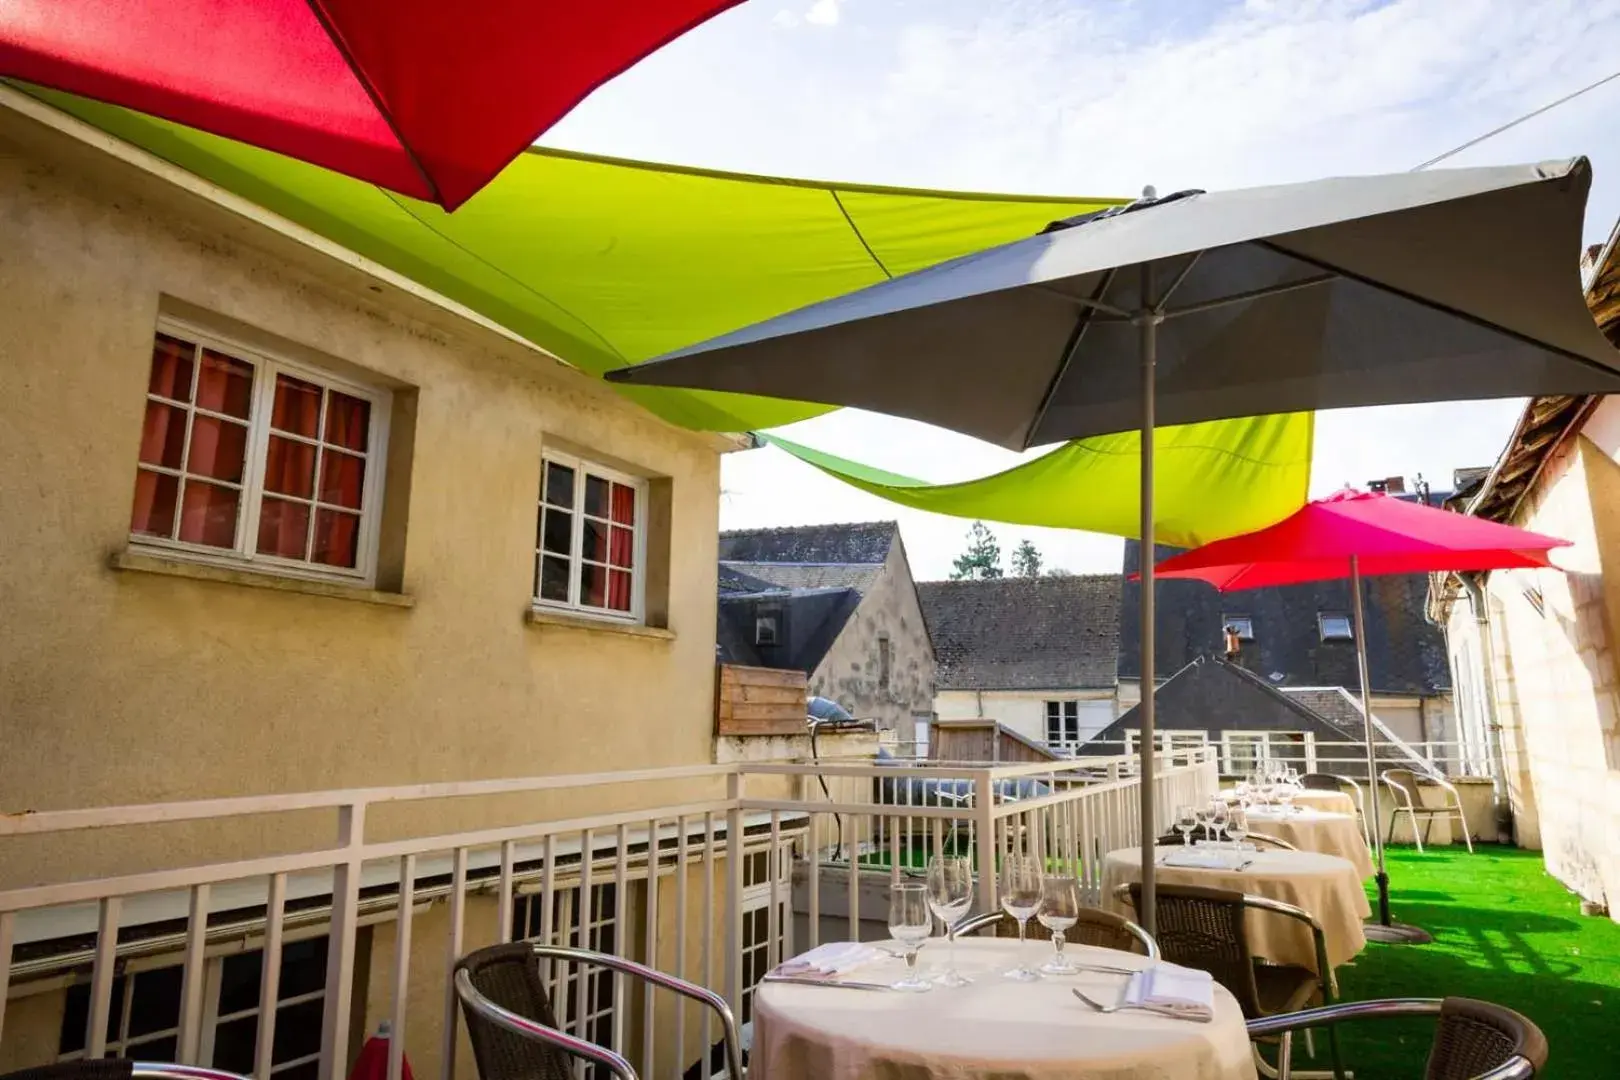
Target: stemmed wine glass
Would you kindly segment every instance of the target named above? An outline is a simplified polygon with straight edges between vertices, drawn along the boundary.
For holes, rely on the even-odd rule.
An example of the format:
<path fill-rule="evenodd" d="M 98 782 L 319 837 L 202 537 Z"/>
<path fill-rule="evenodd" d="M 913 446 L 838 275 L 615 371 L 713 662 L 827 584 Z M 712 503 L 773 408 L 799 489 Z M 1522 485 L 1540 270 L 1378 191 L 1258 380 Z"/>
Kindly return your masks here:
<path fill-rule="evenodd" d="M 934 915 L 944 923 L 948 937 L 947 970 L 936 979 L 942 985 L 949 987 L 962 987 L 974 981 L 956 970 L 955 942 L 957 925 L 971 908 L 973 895 L 973 875 L 971 861 L 963 856 L 936 856 L 930 858 L 927 869 L 927 884 L 928 904 Z"/>
<path fill-rule="evenodd" d="M 892 985 L 892 990 L 925 993 L 933 988 L 930 981 L 920 976 L 917 970 L 918 952 L 929 936 L 932 928 L 926 885 L 916 882 L 901 882 L 891 886 L 890 896 L 889 929 L 891 937 L 902 946 L 907 966 L 906 976 Z"/>
<path fill-rule="evenodd" d="M 1249 832 L 1249 825 L 1246 808 L 1240 806 L 1231 808 L 1228 813 L 1225 828 L 1234 843 L 1234 846 L 1241 849 L 1244 840 Z"/>
<path fill-rule="evenodd" d="M 1208 827 L 1212 840 L 1218 845 L 1221 839 L 1221 834 L 1225 827 L 1228 819 L 1228 807 L 1225 801 L 1218 796 L 1214 796 L 1209 800 L 1208 809 Z"/>
<path fill-rule="evenodd" d="M 1043 878 L 1041 860 L 1030 856 L 1011 855 L 1003 859 L 1000 901 L 1003 910 L 1018 922 L 1019 932 L 1018 966 L 1004 973 L 1005 978 L 1026 982 L 1039 979 L 1040 975 L 1028 966 L 1026 948 L 1027 922 L 1040 906 L 1043 893 Z"/>
<path fill-rule="evenodd" d="M 1190 804 L 1177 806 L 1175 824 L 1175 828 L 1182 834 L 1184 846 L 1191 846 L 1191 834 L 1200 824 L 1197 808 Z"/>
<path fill-rule="evenodd" d="M 1051 933 L 1056 955 L 1040 967 L 1040 972 L 1056 975 L 1074 974 L 1080 969 L 1064 954 L 1065 934 L 1079 920 L 1080 902 L 1077 882 L 1073 877 L 1060 875 L 1045 877 L 1040 905 L 1036 919 Z"/>

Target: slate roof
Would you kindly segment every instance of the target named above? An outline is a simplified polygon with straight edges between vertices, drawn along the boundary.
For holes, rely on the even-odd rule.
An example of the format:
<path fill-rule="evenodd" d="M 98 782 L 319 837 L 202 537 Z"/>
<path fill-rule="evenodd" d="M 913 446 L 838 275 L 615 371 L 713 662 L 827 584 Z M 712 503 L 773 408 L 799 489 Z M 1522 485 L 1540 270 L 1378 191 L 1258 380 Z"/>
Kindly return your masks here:
<path fill-rule="evenodd" d="M 718 569 L 718 589 L 721 594 L 744 594 L 766 592 L 782 588 L 776 583 L 751 575 L 734 565 L 721 562 Z"/>
<path fill-rule="evenodd" d="M 718 599 L 717 652 L 721 663 L 804 671 L 807 676 L 813 673 L 861 602 L 861 594 L 850 588 L 834 588 L 723 595 Z M 773 645 L 755 645 L 756 618 L 769 614 L 777 621 L 777 642 Z"/>
<path fill-rule="evenodd" d="M 726 561 L 720 564 L 722 573 L 728 572 L 744 579 L 758 581 L 778 588 L 793 589 L 852 588 L 864 595 L 878 581 L 883 569 L 883 564 L 855 563 L 782 563 Z"/>
<path fill-rule="evenodd" d="M 1359 694 L 1360 682 L 1354 641 L 1322 641 L 1318 626 L 1319 613 L 1349 615 L 1352 606 L 1348 580 L 1220 593 L 1203 582 L 1184 580 L 1158 581 L 1155 661 L 1157 674 L 1175 673 L 1197 657 L 1221 649 L 1224 616 L 1247 615 L 1253 622 L 1254 640 L 1242 642 L 1241 665 L 1276 686 L 1341 686 Z M 1370 682 L 1375 693 L 1431 695 L 1450 691 L 1450 671 L 1442 630 L 1426 621 L 1427 574 L 1366 578 L 1363 583 Z M 1139 583 L 1126 579 L 1122 588 L 1118 670 L 1121 678 L 1140 678 Z M 1139 569 L 1140 544 L 1127 540 L 1123 565 L 1127 576 Z M 1159 560 L 1176 553 L 1178 549 L 1160 546 Z"/>
<path fill-rule="evenodd" d="M 1313 731 L 1319 740 L 1348 741 L 1345 733 L 1303 704 L 1242 668 L 1211 656 L 1198 656 L 1160 686 L 1155 696 L 1155 723 L 1157 730 L 1202 731 L 1209 733 L 1211 743 L 1220 743 L 1220 732 L 1235 729 L 1248 730 Z M 1140 705 L 1134 706 L 1078 750 L 1078 756 L 1124 752 L 1125 731 L 1140 729 Z"/>
<path fill-rule="evenodd" d="M 958 690 L 1114 688 L 1119 647 L 1120 579 L 1117 575 L 1074 576 L 918 583 L 919 599 L 936 654 L 938 690 Z"/>
<path fill-rule="evenodd" d="M 883 564 L 898 534 L 897 522 L 887 521 L 846 524 L 807 525 L 721 532 L 719 540 L 719 559 L 723 562 L 829 564 Z"/>

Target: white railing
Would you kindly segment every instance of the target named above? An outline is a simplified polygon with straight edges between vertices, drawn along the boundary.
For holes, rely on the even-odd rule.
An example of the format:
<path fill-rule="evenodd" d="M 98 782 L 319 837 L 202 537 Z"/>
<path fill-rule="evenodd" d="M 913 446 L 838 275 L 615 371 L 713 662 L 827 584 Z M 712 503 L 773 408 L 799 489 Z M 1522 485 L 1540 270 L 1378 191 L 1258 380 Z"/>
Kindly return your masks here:
<path fill-rule="evenodd" d="M 810 946 L 821 937 L 828 876 L 844 875 L 844 937 L 862 937 L 861 887 L 922 868 L 929 854 L 951 849 L 973 856 L 981 872 L 980 908 L 994 907 L 997 856 L 1014 848 L 1038 852 L 1096 889 L 1102 852 L 1140 843 L 1139 780 L 1121 759 L 1080 759 L 1029 766 L 847 762 L 718 766 L 363 789 L 0 815 L 0 876 L 8 873 L 7 845 L 48 837 L 53 852 L 44 881 L 0 889 L 0 1061 L 12 1067 L 44 1063 L 7 1057 L 7 1014 L 33 992 L 85 994 L 84 1032 L 63 1032 L 69 1056 L 140 1055 L 140 1038 L 185 1064 L 222 1065 L 224 1024 L 243 1013 L 221 1006 L 219 965 L 250 944 L 261 951 L 256 1033 L 239 1069 L 267 1080 L 290 1066 L 275 1034 L 288 944 L 325 933 L 324 988 L 293 1000 L 320 1000 L 319 1077 L 338 1080 L 348 1069 L 353 1035 L 365 1018 L 355 1014 L 355 985 L 391 1026 L 388 1078 L 399 1080 L 407 1047 L 417 1075 L 470 1076 L 471 1062 L 458 1062 L 457 1004 L 448 971 L 471 944 L 529 938 L 614 952 L 722 991 L 742 1017 L 758 975 L 797 949 L 795 923 L 804 919 Z M 650 987 L 635 997 L 611 973 L 548 972 L 558 1019 L 573 1033 L 625 1053 L 648 1075 L 676 1075 L 713 1046 L 719 1035 L 677 1000 L 655 1001 Z M 112 828 L 136 850 L 142 834 L 187 823 L 230 827 L 257 839 L 287 814 L 327 814 L 331 834 L 304 835 L 304 850 L 128 873 L 74 879 L 76 840 Z M 1175 805 L 1205 799 L 1218 785 L 1213 751 L 1202 749 L 1160 755 L 1155 833 L 1165 832 Z M 470 801 L 498 823 L 501 809 L 523 820 L 455 832 L 368 839 L 367 821 L 386 819 L 396 803 L 466 811 Z M 172 1045 L 129 1030 L 131 996 L 146 992 L 136 972 L 166 963 L 180 970 Z M 513 798 L 558 797 L 612 799 L 635 808 L 561 819 L 513 810 Z M 361 938 L 387 923 L 393 930 L 390 970 L 356 972 Z M 644 806 L 642 796 L 667 793 L 679 786 L 677 799 Z M 807 887 L 795 903 L 794 875 Z"/>
<path fill-rule="evenodd" d="M 1245 759 L 1263 755 L 1290 763 L 1303 772 L 1320 772 L 1346 776 L 1365 784 L 1367 773 L 1365 740 L 1334 740 L 1317 738 L 1314 733 L 1265 733 L 1253 731 L 1240 735 L 1304 735 L 1297 741 L 1270 740 L 1263 751 L 1249 743 L 1237 743 L 1224 746 L 1214 739 L 1205 745 L 1216 752 L 1222 776 L 1235 776 L 1242 772 Z M 1377 738 L 1375 745 L 1380 769 L 1394 767 L 1414 768 L 1418 773 L 1437 773 L 1449 778 L 1464 777 L 1494 778 L 1491 763 L 1476 747 L 1457 741 L 1436 741 L 1406 742 L 1391 734 Z M 1128 757 L 1136 754 L 1136 745 L 1122 740 L 1096 740 L 1090 746 Z"/>

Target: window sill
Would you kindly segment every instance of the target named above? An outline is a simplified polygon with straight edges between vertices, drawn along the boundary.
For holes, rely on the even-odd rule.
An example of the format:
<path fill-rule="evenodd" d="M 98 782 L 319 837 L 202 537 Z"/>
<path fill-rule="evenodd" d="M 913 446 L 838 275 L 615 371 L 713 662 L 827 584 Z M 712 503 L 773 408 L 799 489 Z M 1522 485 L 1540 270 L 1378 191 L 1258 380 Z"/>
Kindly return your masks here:
<path fill-rule="evenodd" d="M 525 614 L 525 621 L 529 626 L 539 628 L 557 628 L 668 641 L 676 639 L 675 633 L 669 629 L 644 625 L 619 622 L 539 608 L 530 607 Z"/>
<path fill-rule="evenodd" d="M 113 570 L 130 571 L 324 597 L 407 609 L 415 606 L 415 598 L 409 595 L 274 574 L 253 570 L 219 566 L 169 556 L 126 550 L 112 554 L 107 563 Z"/>

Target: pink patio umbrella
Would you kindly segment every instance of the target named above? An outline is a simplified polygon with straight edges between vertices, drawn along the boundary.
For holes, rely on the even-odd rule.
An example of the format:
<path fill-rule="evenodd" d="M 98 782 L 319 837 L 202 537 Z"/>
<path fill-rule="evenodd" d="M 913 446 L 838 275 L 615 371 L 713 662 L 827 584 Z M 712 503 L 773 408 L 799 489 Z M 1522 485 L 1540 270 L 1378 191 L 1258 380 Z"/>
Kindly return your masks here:
<path fill-rule="evenodd" d="M 1251 533 L 1216 541 L 1157 563 L 1156 577 L 1200 579 L 1223 591 L 1283 585 L 1351 577 L 1354 627 L 1372 802 L 1370 830 L 1374 838 L 1379 892 L 1379 924 L 1369 931 L 1380 941 L 1427 941 L 1426 933 L 1391 923 L 1380 817 L 1361 585 L 1362 576 L 1549 567 L 1548 552 L 1568 542 L 1513 527 L 1385 495 L 1348 490 L 1311 502 L 1279 523 Z"/>

